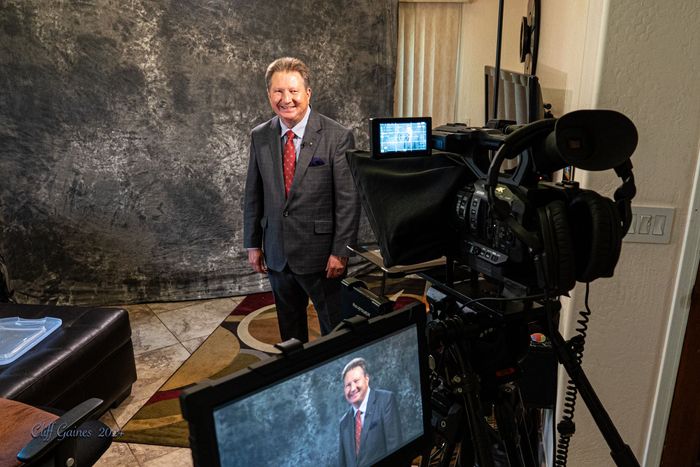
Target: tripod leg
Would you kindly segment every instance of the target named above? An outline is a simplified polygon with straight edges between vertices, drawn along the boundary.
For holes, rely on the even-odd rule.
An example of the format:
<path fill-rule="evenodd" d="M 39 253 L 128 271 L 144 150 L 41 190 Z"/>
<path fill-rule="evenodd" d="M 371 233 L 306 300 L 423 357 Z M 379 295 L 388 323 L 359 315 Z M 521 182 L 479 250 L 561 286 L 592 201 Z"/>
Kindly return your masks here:
<path fill-rule="evenodd" d="M 424 456 L 421 463 L 421 467 L 427 467 L 432 456 L 440 455 L 440 461 L 439 465 L 442 467 L 449 467 L 454 453 L 455 449 L 464 436 L 470 436 L 466 428 L 465 409 L 463 405 L 455 402 L 451 404 L 446 413 L 442 412 L 433 412 L 433 423 L 435 432 L 435 452 L 431 449 Z"/>
<path fill-rule="evenodd" d="M 463 393 L 471 436 L 472 445 L 474 448 L 479 467 L 494 467 L 493 454 L 484 416 L 484 412 L 478 392 L 479 388 L 475 375 L 472 373 L 466 376 L 466 383 L 463 388 Z"/>
<path fill-rule="evenodd" d="M 574 356 L 572 351 L 558 331 L 554 330 L 551 337 L 554 348 L 560 361 L 565 368 L 570 378 L 574 383 L 605 440 L 611 450 L 610 454 L 617 466 L 625 467 L 640 467 L 630 447 L 623 440 L 592 387 L 582 368 Z"/>
<path fill-rule="evenodd" d="M 513 384 L 507 384 L 500 387 L 496 398 L 494 409 L 498 430 L 508 460 L 508 464 L 512 467 L 521 466 L 527 467 L 537 465 L 531 446 L 527 425 L 526 416 L 519 395 L 518 387 Z"/>
<path fill-rule="evenodd" d="M 421 457 L 421 460 L 420 467 L 428 467 L 430 464 L 432 452 L 432 446 L 431 446 L 427 448 L 426 448 Z"/>
<path fill-rule="evenodd" d="M 476 453 L 470 436 L 466 432 L 460 445 L 456 462 L 456 467 L 472 467 L 476 465 L 479 465 L 476 458 Z"/>

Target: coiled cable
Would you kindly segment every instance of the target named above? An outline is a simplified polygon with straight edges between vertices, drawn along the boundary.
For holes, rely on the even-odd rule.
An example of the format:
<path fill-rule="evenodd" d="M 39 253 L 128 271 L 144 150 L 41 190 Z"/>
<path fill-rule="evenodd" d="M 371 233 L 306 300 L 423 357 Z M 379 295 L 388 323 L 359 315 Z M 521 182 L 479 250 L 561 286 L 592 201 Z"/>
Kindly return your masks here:
<path fill-rule="evenodd" d="M 564 398 L 564 405 L 562 419 L 557 425 L 557 430 L 559 434 L 557 445 L 554 465 L 557 467 L 563 467 L 567 465 L 568 452 L 571 439 L 575 431 L 574 415 L 575 407 L 578 391 L 573 381 L 569 378 Z M 580 318 L 577 322 L 579 326 L 576 328 L 577 334 L 569 340 L 568 344 L 573 352 L 579 365 L 582 363 L 586 337 L 591 313 L 588 302 L 589 298 L 589 283 L 586 283 L 585 300 L 585 309 L 579 312 Z"/>

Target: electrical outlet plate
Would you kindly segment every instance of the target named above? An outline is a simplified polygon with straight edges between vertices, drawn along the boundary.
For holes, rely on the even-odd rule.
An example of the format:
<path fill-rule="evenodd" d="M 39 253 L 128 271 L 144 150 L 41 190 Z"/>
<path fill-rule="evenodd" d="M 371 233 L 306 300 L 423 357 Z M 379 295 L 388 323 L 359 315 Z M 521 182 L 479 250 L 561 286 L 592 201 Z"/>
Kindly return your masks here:
<path fill-rule="evenodd" d="M 657 243 L 666 244 L 670 243 L 670 237 L 675 209 L 676 208 L 662 207 L 632 206 L 632 222 L 628 231 L 623 240 L 624 242 L 647 243 Z"/>

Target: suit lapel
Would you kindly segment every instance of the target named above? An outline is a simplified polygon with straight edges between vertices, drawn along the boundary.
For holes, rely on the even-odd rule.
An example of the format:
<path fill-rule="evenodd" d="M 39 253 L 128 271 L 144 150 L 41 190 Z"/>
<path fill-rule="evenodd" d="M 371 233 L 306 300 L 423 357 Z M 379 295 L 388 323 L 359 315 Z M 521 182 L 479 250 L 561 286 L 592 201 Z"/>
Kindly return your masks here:
<path fill-rule="evenodd" d="M 376 402 L 376 394 L 374 391 L 370 391 L 368 402 L 367 404 L 364 422 L 362 429 L 360 443 L 360 455 L 359 457 L 361 461 L 365 455 L 366 457 L 367 450 L 366 441 L 367 443 L 368 432 L 373 420 L 377 417 Z"/>
<path fill-rule="evenodd" d="M 318 146 L 318 143 L 321 138 L 322 127 L 320 118 L 316 112 L 312 110 L 309 116 L 296 166 L 294 177 L 290 191 L 290 195 L 286 203 L 293 198 L 295 190 L 300 185 L 312 158 Z"/>
<path fill-rule="evenodd" d="M 343 435 L 345 439 L 344 444 L 348 449 L 345 455 L 347 462 L 347 466 L 356 464 L 350 460 L 356 460 L 355 452 L 354 429 L 354 415 L 352 407 L 350 407 L 348 415 L 345 417 L 346 429 L 343 430 Z"/>
<path fill-rule="evenodd" d="M 270 156 L 272 159 L 273 177 L 278 187 L 279 192 L 281 192 L 284 197 L 284 183 L 282 169 L 282 164 L 281 139 L 280 135 L 281 129 L 279 121 L 279 117 L 275 116 L 270 122 L 268 129 L 269 135 L 267 139 L 270 145 L 269 148 Z"/>

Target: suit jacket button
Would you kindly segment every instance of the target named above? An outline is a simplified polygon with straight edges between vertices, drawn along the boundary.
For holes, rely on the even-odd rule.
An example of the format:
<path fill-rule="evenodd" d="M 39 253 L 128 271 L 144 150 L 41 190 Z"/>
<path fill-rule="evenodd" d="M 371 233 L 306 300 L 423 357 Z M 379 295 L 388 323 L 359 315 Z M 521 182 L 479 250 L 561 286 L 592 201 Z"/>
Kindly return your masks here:
<path fill-rule="evenodd" d="M 286 217 L 289 215 L 289 214 L 288 210 L 284 210 L 286 211 L 283 211 L 283 216 Z"/>

